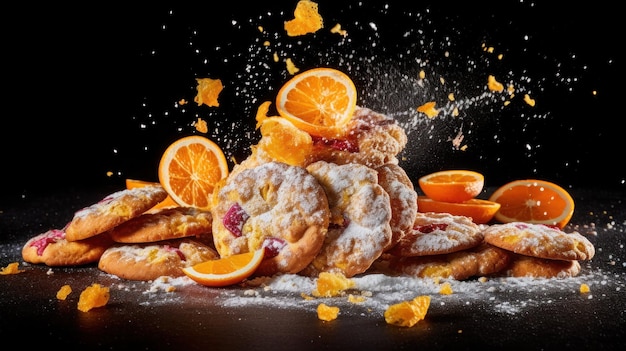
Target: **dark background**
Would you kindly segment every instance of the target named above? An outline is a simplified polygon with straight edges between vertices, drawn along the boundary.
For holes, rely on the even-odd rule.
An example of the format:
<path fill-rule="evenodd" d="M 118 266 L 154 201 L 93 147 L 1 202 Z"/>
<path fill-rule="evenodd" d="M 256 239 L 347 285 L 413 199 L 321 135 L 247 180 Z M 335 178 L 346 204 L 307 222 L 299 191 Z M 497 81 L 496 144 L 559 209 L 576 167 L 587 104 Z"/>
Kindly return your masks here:
<path fill-rule="evenodd" d="M 622 84 L 624 76 L 620 45 L 619 10 L 600 1 L 581 7 L 511 1 L 467 2 L 463 5 L 440 2 L 317 1 L 326 26 L 317 33 L 291 39 L 282 31 L 283 22 L 292 18 L 296 0 L 243 5 L 236 1 L 215 6 L 169 5 L 132 6 L 103 3 L 76 6 L 45 4 L 41 6 L 16 5 L 3 11 L 3 114 L 0 126 L 1 168 L 1 203 L 5 206 L 71 188 L 123 187 L 126 177 L 156 181 L 158 160 L 167 145 L 179 137 L 197 133 L 191 125 L 199 116 L 210 124 L 207 136 L 220 144 L 229 159 L 241 160 L 259 136 L 254 129 L 254 115 L 260 102 L 274 99 L 277 89 L 290 77 L 283 62 L 273 62 L 272 53 L 277 52 L 281 59 L 291 57 L 301 70 L 322 66 L 337 67 L 352 76 L 359 91 L 359 104 L 392 115 L 407 127 L 410 141 L 400 163 L 413 178 L 441 169 L 468 168 L 485 173 L 487 186 L 497 186 L 514 179 L 541 178 L 557 182 L 567 188 L 585 187 L 624 190 Z M 225 86 L 218 109 L 194 104 L 197 77 L 221 78 Z M 464 105 L 458 118 L 447 114 L 431 120 L 415 113 L 416 107 L 430 100 L 444 107 L 450 92 Z M 511 82 L 518 89 L 509 106 L 503 106 L 503 95 L 486 94 L 486 78 L 491 73 L 504 83 Z M 450 140 L 462 131 L 467 150 L 454 149 Z M 349 33 L 345 39 L 328 31 L 337 22 Z M 534 108 L 522 102 L 523 93 L 529 93 L 537 102 Z M 416 77 L 422 68 L 427 74 L 426 84 L 418 85 Z M 495 54 L 487 53 L 481 45 L 493 46 Z M 190 101 L 186 106 L 177 105 L 180 99 Z"/>

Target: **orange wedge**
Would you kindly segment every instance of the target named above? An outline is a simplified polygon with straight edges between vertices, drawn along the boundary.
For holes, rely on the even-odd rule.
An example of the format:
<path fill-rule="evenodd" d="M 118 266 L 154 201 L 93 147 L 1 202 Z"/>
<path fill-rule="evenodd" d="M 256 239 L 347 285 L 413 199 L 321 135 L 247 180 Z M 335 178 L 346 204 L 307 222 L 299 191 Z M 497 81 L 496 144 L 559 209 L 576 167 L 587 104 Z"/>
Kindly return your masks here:
<path fill-rule="evenodd" d="M 159 184 L 158 182 L 153 182 L 141 180 L 133 179 L 126 179 L 125 183 L 127 189 L 131 189 L 139 187 L 143 187 L 148 185 L 152 185 Z M 168 195 L 165 200 L 152 207 L 150 210 L 154 210 L 162 208 L 175 207 L 180 206 Z"/>
<path fill-rule="evenodd" d="M 481 193 L 484 185 L 484 176 L 480 173 L 468 170 L 445 170 L 426 175 L 418 179 L 419 186 L 426 196 L 436 201 L 449 202 L 462 202 L 474 198 Z"/>
<path fill-rule="evenodd" d="M 172 199 L 181 206 L 195 207 L 208 210 L 211 206 L 211 196 L 216 184 L 221 180 L 227 177 L 229 173 L 228 164 L 223 152 L 217 144 L 205 137 L 194 135 L 181 138 L 172 143 L 164 152 L 160 161 L 158 169 L 159 181 Z"/>
<path fill-rule="evenodd" d="M 184 274 L 201 285 L 216 287 L 226 286 L 236 284 L 251 276 L 260 265 L 265 255 L 265 248 L 261 248 L 257 250 L 213 260 L 202 262 L 190 267 L 183 268 Z"/>
<path fill-rule="evenodd" d="M 330 138 L 336 138 L 344 134 L 344 128 L 353 116 L 357 100 L 357 92 L 353 81 L 344 73 L 335 69 L 322 67 L 308 70 L 296 75 L 284 84 L 279 91 L 276 100 L 278 113 L 291 122 L 298 128 L 312 135 Z"/>
<path fill-rule="evenodd" d="M 464 216 L 472 218 L 472 221 L 477 224 L 485 224 L 491 221 L 498 210 L 501 206 L 499 203 L 491 201 L 479 199 L 472 199 L 457 203 L 436 201 L 424 196 L 418 196 L 418 212 L 425 212 L 448 213 L 453 215 Z"/>
<path fill-rule="evenodd" d="M 570 194 L 564 189 L 558 185 L 548 181 L 532 179 L 516 180 L 506 184 L 499 188 L 490 196 L 489 200 L 502 204 L 500 208 L 494 217 L 497 221 L 505 223 L 517 221 L 550 225 L 554 225 L 562 228 L 568 223 L 572 216 L 574 211 L 574 201 Z"/>

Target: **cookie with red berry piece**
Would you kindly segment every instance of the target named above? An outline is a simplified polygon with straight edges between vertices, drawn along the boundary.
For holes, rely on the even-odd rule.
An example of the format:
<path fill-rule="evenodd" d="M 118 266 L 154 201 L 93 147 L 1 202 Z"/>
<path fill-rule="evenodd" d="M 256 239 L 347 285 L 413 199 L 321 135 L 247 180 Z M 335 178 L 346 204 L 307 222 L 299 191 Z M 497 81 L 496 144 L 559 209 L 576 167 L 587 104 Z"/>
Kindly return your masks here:
<path fill-rule="evenodd" d="M 116 244 L 106 249 L 99 259 L 98 268 L 104 272 L 127 280 L 148 281 L 163 276 L 177 277 L 184 276 L 183 268 L 210 260 L 218 259 L 219 255 L 212 247 L 193 239 L 183 238 L 149 243 L 127 244 Z"/>
<path fill-rule="evenodd" d="M 44 264 L 48 266 L 76 266 L 89 264 L 97 262 L 106 249 L 114 244 L 109 235 L 105 233 L 93 236 L 83 240 L 69 241 L 66 238 L 66 233 L 64 229 L 53 229 L 30 238 L 25 244 L 22 249 L 22 257 L 25 262 L 36 264 Z"/>
<path fill-rule="evenodd" d="M 323 188 L 315 177 L 301 167 L 279 162 L 272 161 L 231 174 L 217 190 L 212 211 L 213 223 L 212 231 L 216 249 L 222 257 L 253 251 L 265 246 L 266 255 L 263 261 L 255 272 L 257 276 L 265 275 L 269 276 L 279 273 L 297 273 L 309 264 L 320 250 L 327 233 L 330 215 L 328 200 Z"/>
<path fill-rule="evenodd" d="M 71 241 L 82 240 L 109 230 L 122 223 L 132 218 L 139 216 L 166 198 L 168 194 L 162 186 L 157 184 L 118 191 L 113 193 L 96 203 L 77 211 L 66 228 L 66 240 Z"/>
<path fill-rule="evenodd" d="M 475 247 L 483 242 L 483 234 L 480 226 L 474 223 L 470 217 L 454 215 L 447 213 L 417 212 L 412 229 L 392 248 L 387 252 L 397 256 L 405 256 L 409 257 L 413 256 L 436 255 L 444 254 L 464 250 Z"/>

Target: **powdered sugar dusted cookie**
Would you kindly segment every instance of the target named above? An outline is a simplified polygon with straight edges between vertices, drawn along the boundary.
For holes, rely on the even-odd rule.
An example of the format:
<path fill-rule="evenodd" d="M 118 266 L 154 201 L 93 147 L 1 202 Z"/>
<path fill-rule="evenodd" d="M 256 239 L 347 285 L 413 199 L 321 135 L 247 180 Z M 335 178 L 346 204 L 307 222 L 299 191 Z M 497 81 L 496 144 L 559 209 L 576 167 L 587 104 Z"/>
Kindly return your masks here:
<path fill-rule="evenodd" d="M 484 239 L 491 244 L 514 252 L 523 255 L 549 259 L 566 260 L 589 260 L 595 255 L 595 249 L 592 243 L 588 239 L 577 232 L 567 233 L 558 228 L 541 224 L 537 224 L 520 222 L 512 222 L 504 224 L 495 224 L 490 226 L 484 230 Z"/>
<path fill-rule="evenodd" d="M 82 240 L 67 242 L 65 230 L 54 229 L 35 236 L 27 241 L 22 249 L 22 258 L 27 262 L 35 264 L 44 264 L 50 266 L 72 266 L 83 265 L 97 262 L 105 250 L 114 243 L 107 234 L 101 234 Z"/>
<path fill-rule="evenodd" d="M 509 266 L 504 270 L 503 275 L 510 277 L 522 277 L 545 278 L 565 278 L 577 276 L 580 272 L 581 268 L 579 261 L 575 260 L 558 260 L 544 259 L 535 257 L 513 254 L 513 259 Z"/>
<path fill-rule="evenodd" d="M 405 234 L 410 231 L 413 226 L 418 208 L 417 201 L 417 193 L 414 189 L 414 185 L 404 170 L 398 164 L 387 164 L 377 168 L 379 183 L 389 196 L 392 213 L 390 224 L 392 232 L 392 237 L 390 243 L 385 247 L 384 252 L 396 245 Z"/>
<path fill-rule="evenodd" d="M 388 252 L 394 255 L 401 256 L 417 256 L 445 254 L 468 249 L 479 245 L 483 240 L 483 235 L 480 227 L 472 221 L 470 217 L 452 215 L 447 213 L 435 213 L 427 212 L 425 213 L 417 212 L 413 228 Z"/>
<path fill-rule="evenodd" d="M 216 249 L 222 257 L 253 251 L 266 246 L 266 257 L 254 274 L 259 275 L 272 275 L 278 273 L 297 273 L 309 264 L 318 253 L 324 241 L 329 223 L 330 210 L 324 189 L 316 179 L 303 168 L 278 162 L 267 162 L 252 168 L 243 169 L 228 177 L 225 183 L 218 188 L 213 211 L 213 235 Z"/>
<path fill-rule="evenodd" d="M 513 254 L 508 251 L 486 243 L 484 243 L 476 247 L 469 249 L 441 255 L 437 255 L 406 257 L 396 256 L 391 258 L 389 264 L 389 269 L 396 273 L 423 278 L 427 277 L 452 278 L 458 280 L 464 280 L 472 277 L 490 275 L 501 271 L 506 268 L 510 261 Z"/>
<path fill-rule="evenodd" d="M 395 119 L 367 108 L 357 106 L 352 119 L 346 127 L 347 132 L 342 139 L 336 139 L 314 138 L 314 144 L 309 163 L 321 160 L 337 164 L 358 163 L 373 168 L 377 168 L 386 164 L 398 164 L 397 156 L 404 148 L 408 140 L 404 129 L 397 124 Z"/>
<path fill-rule="evenodd" d="M 102 255 L 98 263 L 98 269 L 124 279 L 146 281 L 155 279 L 161 276 L 169 276 L 176 277 L 184 275 L 182 268 L 189 267 L 202 262 L 219 258 L 218 253 L 210 247 L 192 239 L 186 238 L 152 243 L 136 244 L 117 244 L 108 248 Z"/>
<path fill-rule="evenodd" d="M 328 197 L 331 214 L 329 229 L 321 251 L 301 273 L 308 276 L 316 276 L 323 272 L 343 273 L 347 278 L 366 271 L 375 260 L 379 258 L 391 240 L 391 209 L 389 195 L 378 183 L 378 177 L 376 171 L 366 166 L 359 164 L 351 164 L 339 165 L 323 161 L 319 161 L 308 166 L 307 170 L 322 184 Z"/>
<path fill-rule="evenodd" d="M 117 242 L 126 243 L 139 243 L 152 242 L 187 237 L 201 236 L 211 232 L 212 222 L 212 216 L 210 212 L 191 207 L 174 207 L 159 210 L 155 212 L 145 213 L 120 224 L 109 231 L 112 239 Z"/>
<path fill-rule="evenodd" d="M 66 239 L 69 241 L 81 240 L 107 231 L 120 224 L 130 219 L 140 215 L 165 199 L 168 194 L 160 185 L 149 185 L 149 186 L 127 189 L 112 193 L 100 201 L 90 206 L 77 211 L 66 229 Z"/>

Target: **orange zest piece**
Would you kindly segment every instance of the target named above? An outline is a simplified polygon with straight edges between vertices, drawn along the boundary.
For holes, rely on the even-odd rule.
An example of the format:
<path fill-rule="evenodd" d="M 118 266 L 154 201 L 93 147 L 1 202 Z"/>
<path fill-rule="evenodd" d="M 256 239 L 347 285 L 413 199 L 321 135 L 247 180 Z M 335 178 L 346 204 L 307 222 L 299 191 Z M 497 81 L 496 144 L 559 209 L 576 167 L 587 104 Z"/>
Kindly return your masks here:
<path fill-rule="evenodd" d="M 180 206 L 195 207 L 208 210 L 211 206 L 212 193 L 217 183 L 228 176 L 229 172 L 227 161 L 223 152 L 217 144 L 205 137 L 195 135 L 181 138 L 172 143 L 164 152 L 160 161 L 158 169 L 159 181 L 172 199 Z"/>
<path fill-rule="evenodd" d="M 278 114 L 290 121 L 298 128 L 312 135 L 330 138 L 337 138 L 344 134 L 344 128 L 353 116 L 356 105 L 357 95 L 356 88 L 352 80 L 344 73 L 335 69 L 322 67 L 311 69 L 298 74 L 285 83 L 279 91 L 276 100 Z"/>
<path fill-rule="evenodd" d="M 562 228 L 568 223 L 572 216 L 574 211 L 574 201 L 570 194 L 560 186 L 548 181 L 532 179 L 516 180 L 499 187 L 490 197 L 489 200 L 502 204 L 500 208 L 494 217 L 498 222 L 507 223 L 517 221 L 550 225 L 554 225 Z"/>
<path fill-rule="evenodd" d="M 241 254 L 237 254 L 222 258 L 203 262 L 190 267 L 183 268 L 184 274 L 201 285 L 216 287 L 226 286 L 239 283 L 253 274 L 263 260 L 265 252 L 265 248 L 260 249 Z"/>
<path fill-rule="evenodd" d="M 300 0 L 297 4 L 294 13 L 294 18 L 284 23 L 284 28 L 288 36 L 298 36 L 316 32 L 323 27 L 323 19 L 318 12 L 318 4 L 312 1 L 306 0 Z"/>
<path fill-rule="evenodd" d="M 484 176 L 480 173 L 468 170 L 445 170 L 443 171 L 435 172 L 417 179 L 419 186 L 426 196 L 436 201 L 449 202 L 461 202 L 469 200 L 479 195 L 483 188 L 484 184 Z"/>
<path fill-rule="evenodd" d="M 158 182 L 153 182 L 141 180 L 133 179 L 126 179 L 125 183 L 127 189 L 131 189 L 139 187 L 143 187 L 148 185 L 152 185 L 159 184 Z M 150 211 L 162 208 L 176 207 L 180 206 L 172 199 L 172 197 L 168 195 L 165 200 L 152 207 L 149 211 Z"/>
<path fill-rule="evenodd" d="M 472 199 L 457 203 L 449 202 L 436 201 L 424 196 L 418 196 L 418 212 L 425 212 L 448 213 L 454 215 L 470 217 L 475 224 L 485 224 L 491 221 L 501 206 L 499 203 L 491 201 L 479 199 Z"/>

